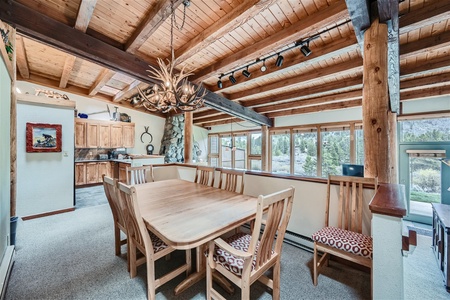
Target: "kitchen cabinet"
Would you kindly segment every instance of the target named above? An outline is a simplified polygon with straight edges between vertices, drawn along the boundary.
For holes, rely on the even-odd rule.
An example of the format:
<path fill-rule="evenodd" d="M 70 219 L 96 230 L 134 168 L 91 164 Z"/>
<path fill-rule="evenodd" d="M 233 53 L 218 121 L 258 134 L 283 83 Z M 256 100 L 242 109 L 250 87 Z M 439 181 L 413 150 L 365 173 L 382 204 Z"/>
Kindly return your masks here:
<path fill-rule="evenodd" d="M 135 123 L 120 122 L 116 122 L 99 120 L 75 119 L 75 148 L 133 148 L 135 144 Z"/>
<path fill-rule="evenodd" d="M 123 146 L 123 126 L 120 124 L 111 124 L 110 128 L 111 140 L 111 148 L 118 148 Z"/>
<path fill-rule="evenodd" d="M 76 120 L 75 125 L 75 148 L 86 148 L 86 123 L 84 122 L 77 122 Z"/>
<path fill-rule="evenodd" d="M 75 185 L 78 186 L 101 183 L 103 182 L 102 175 L 104 174 L 109 177 L 113 177 L 112 170 L 112 163 L 109 161 L 102 162 L 79 162 L 75 163 Z"/>
<path fill-rule="evenodd" d="M 87 124 L 86 122 L 86 148 L 98 148 L 99 144 L 99 124 L 97 123 L 88 122 Z"/>
<path fill-rule="evenodd" d="M 99 148 L 110 148 L 111 146 L 111 142 L 110 124 L 99 124 L 99 131 L 98 142 Z"/>
<path fill-rule="evenodd" d="M 110 162 L 98 162 L 98 177 L 97 182 L 102 182 L 102 175 L 105 174 L 105 176 L 112 177 L 112 174 L 111 170 L 112 170 Z"/>
<path fill-rule="evenodd" d="M 123 135 L 123 147 L 128 148 L 134 148 L 135 142 L 135 125 L 130 123 L 131 124 L 124 124 L 122 125 Z"/>
<path fill-rule="evenodd" d="M 91 163 L 86 163 L 86 184 L 93 184 L 98 182 L 98 164 L 97 162 L 93 162 Z"/>
<path fill-rule="evenodd" d="M 86 183 L 86 164 L 84 163 L 75 163 L 75 184 L 76 186 L 81 185 L 85 185 Z"/>
<path fill-rule="evenodd" d="M 125 183 L 127 182 L 126 177 L 126 167 L 131 165 L 127 163 L 119 163 L 119 174 L 118 172 L 119 177 L 118 178 L 119 182 Z"/>
<path fill-rule="evenodd" d="M 439 269 L 443 277 L 443 282 L 447 292 L 450 292 L 450 265 L 449 261 L 450 253 L 450 205 L 437 203 L 432 203 L 433 215 L 433 226 L 432 249 L 438 264 Z"/>

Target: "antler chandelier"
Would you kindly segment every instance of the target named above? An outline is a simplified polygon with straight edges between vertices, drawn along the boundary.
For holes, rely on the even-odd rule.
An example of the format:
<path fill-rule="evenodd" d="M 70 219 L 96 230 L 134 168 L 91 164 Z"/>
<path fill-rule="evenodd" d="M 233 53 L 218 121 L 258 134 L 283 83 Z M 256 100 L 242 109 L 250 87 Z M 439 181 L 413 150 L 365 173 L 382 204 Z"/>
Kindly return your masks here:
<path fill-rule="evenodd" d="M 186 66 L 183 67 L 179 73 L 175 74 L 175 66 L 178 64 L 174 54 L 173 39 L 173 34 L 174 24 L 179 31 L 184 28 L 186 13 L 186 7 L 190 5 L 190 0 L 183 1 L 184 8 L 182 25 L 179 28 L 176 22 L 174 8 L 174 0 L 171 0 L 171 27 L 170 38 L 171 58 L 173 59 L 166 64 L 161 58 L 156 58 L 160 69 L 150 66 L 149 77 L 160 82 L 153 85 L 154 86 L 144 92 L 138 87 L 139 93 L 142 99 L 142 104 L 148 111 L 159 111 L 165 113 L 172 111 L 192 111 L 197 109 L 203 105 L 204 101 L 204 97 L 207 91 L 200 85 L 196 87 L 188 81 L 188 76 L 193 74 L 185 71 Z"/>

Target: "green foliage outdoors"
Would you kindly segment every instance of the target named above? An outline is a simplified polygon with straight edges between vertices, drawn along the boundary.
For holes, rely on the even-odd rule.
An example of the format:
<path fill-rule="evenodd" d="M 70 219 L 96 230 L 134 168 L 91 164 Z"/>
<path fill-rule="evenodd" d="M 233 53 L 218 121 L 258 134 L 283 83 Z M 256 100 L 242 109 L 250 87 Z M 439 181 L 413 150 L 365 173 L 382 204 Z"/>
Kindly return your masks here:
<path fill-rule="evenodd" d="M 439 193 L 429 193 L 423 192 L 411 191 L 410 194 L 410 200 L 413 201 L 431 203 L 440 203 L 441 201 L 441 197 Z"/>

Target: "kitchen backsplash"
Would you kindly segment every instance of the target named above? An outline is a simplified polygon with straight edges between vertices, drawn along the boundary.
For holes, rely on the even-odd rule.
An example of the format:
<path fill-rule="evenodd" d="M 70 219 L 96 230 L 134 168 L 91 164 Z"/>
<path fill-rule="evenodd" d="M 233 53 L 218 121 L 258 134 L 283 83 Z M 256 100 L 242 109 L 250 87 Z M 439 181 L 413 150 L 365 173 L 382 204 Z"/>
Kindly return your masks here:
<path fill-rule="evenodd" d="M 75 149 L 75 161 L 89 160 L 98 159 L 99 155 L 100 154 L 104 154 L 108 155 L 108 152 L 115 149 Z"/>

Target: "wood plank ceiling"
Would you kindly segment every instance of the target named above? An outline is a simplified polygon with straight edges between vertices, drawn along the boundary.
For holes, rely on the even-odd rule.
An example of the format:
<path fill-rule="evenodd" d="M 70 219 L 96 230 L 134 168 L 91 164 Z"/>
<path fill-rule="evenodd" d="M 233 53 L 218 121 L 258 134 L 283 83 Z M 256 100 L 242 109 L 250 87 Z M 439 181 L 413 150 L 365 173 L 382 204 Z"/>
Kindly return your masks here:
<path fill-rule="evenodd" d="M 362 61 L 361 50 L 344 0 L 192 0 L 190 6 L 186 8 L 186 23 L 182 30 L 174 30 L 175 56 L 180 59 L 179 67 L 187 66 L 194 74 L 189 80 L 198 84 L 202 82 L 208 90 L 268 118 L 360 106 L 362 95 Z M 15 3 L 79 31 L 147 63 L 156 64 L 156 58 L 170 58 L 170 0 L 10 0 Z M 145 111 L 144 107 L 130 105 L 130 98 L 137 93 L 137 87 L 146 88 L 152 83 L 119 68 L 107 68 L 100 60 L 78 55 L 72 46 L 62 50 L 51 46 L 61 33 L 55 32 L 54 37 L 29 36 L 26 30 L 19 30 L 16 42 L 18 79 L 32 82 L 135 109 Z M 450 1 L 405 0 L 399 4 L 400 82 L 400 102 L 419 98 L 450 94 Z M 205 106 L 194 113 L 194 125 L 208 127 L 230 122 L 230 114 Z M 309 43 L 312 54 L 306 57 L 297 48 L 286 50 L 297 42 L 315 36 Z M 178 24 L 182 21 L 183 7 L 182 0 L 174 0 Z M 280 50 L 284 59 L 282 66 L 276 68 L 275 61 Z M 242 76 L 242 67 L 249 65 L 250 78 Z M 237 81 L 234 85 L 228 79 L 229 73 L 237 69 L 234 75 Z M 262 61 L 255 60 L 267 58 L 265 72 L 261 72 Z M 0 9 L 7 12 L 8 4 L 1 0 Z M 223 87 L 219 89 L 217 83 L 221 74 L 226 74 L 222 79 Z M 14 22 L 14 18 L 0 12 L 0 19 L 8 18 Z M 109 66 L 116 66 L 111 54 Z"/>

